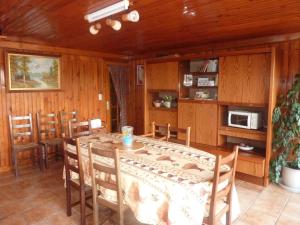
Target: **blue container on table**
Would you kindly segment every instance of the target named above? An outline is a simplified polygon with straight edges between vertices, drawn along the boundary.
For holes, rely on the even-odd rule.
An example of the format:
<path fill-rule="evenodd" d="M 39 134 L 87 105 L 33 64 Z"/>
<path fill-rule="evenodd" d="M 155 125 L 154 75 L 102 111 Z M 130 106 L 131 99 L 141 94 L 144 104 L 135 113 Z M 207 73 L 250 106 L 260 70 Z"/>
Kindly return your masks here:
<path fill-rule="evenodd" d="M 131 126 L 123 126 L 122 129 L 123 141 L 123 145 L 128 146 L 132 146 L 133 140 L 133 127 Z"/>

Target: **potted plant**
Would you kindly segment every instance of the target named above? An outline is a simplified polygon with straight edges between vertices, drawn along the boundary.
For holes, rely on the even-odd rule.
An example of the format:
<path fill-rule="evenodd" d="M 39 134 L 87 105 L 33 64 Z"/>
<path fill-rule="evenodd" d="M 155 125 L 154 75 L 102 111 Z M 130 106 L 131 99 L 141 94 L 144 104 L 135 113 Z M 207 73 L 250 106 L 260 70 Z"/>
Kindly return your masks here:
<path fill-rule="evenodd" d="M 163 101 L 163 105 L 167 108 L 171 108 L 172 96 L 166 95 L 163 97 L 164 103 Z"/>
<path fill-rule="evenodd" d="M 159 108 L 161 105 L 161 100 L 155 100 L 153 103 L 156 108 Z"/>
<path fill-rule="evenodd" d="M 282 175 L 282 181 L 283 185 L 287 186 L 293 189 L 300 190 L 300 105 L 299 101 L 300 83 L 300 74 L 295 76 L 295 81 L 292 87 L 285 96 L 281 96 L 279 102 L 277 106 L 274 110 L 272 119 L 273 125 L 273 155 L 271 160 L 270 171 L 270 177 L 273 182 L 278 183 L 280 182 L 280 178 Z"/>

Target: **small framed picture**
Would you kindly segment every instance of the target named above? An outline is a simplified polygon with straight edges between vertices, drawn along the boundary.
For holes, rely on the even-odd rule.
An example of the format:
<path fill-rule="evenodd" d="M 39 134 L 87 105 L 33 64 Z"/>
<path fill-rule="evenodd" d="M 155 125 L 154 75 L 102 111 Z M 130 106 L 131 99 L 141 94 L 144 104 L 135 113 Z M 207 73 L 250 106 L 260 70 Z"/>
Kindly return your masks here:
<path fill-rule="evenodd" d="M 136 85 L 144 85 L 144 65 L 137 65 L 136 70 Z"/>

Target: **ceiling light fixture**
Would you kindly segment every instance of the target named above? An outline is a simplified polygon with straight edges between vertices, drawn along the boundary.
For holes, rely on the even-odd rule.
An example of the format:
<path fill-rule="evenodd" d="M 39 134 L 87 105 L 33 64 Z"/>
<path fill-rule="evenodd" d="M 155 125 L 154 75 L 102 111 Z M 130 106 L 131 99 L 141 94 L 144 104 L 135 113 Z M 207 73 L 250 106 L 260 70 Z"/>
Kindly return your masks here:
<path fill-rule="evenodd" d="M 98 33 L 101 28 L 102 27 L 100 23 L 96 23 L 96 24 L 90 26 L 89 30 L 91 34 L 95 35 L 98 34 Z"/>
<path fill-rule="evenodd" d="M 91 23 L 93 22 L 120 12 L 127 10 L 129 6 L 129 0 L 123 0 L 114 4 L 99 10 L 85 16 L 85 19 L 88 20 L 89 23 Z"/>
<path fill-rule="evenodd" d="M 123 21 L 138 22 L 139 20 L 139 15 L 138 11 L 134 10 L 135 11 L 131 11 L 130 13 L 122 15 L 122 19 Z"/>
<path fill-rule="evenodd" d="M 121 22 L 117 20 L 107 19 L 106 22 L 107 25 L 113 27 L 111 28 L 115 30 L 118 31 L 120 30 L 122 26 Z"/>

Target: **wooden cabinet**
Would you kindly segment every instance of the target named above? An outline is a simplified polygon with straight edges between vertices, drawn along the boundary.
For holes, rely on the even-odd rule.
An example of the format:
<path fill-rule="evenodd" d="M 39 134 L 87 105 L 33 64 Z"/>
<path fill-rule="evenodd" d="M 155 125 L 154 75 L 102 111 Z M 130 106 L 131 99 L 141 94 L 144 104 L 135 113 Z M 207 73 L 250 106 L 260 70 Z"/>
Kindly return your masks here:
<path fill-rule="evenodd" d="M 217 104 L 213 103 L 197 102 L 192 101 L 188 102 L 181 102 L 180 100 L 178 107 L 178 128 L 185 128 L 191 125 L 191 141 L 194 142 L 203 144 L 216 146 L 217 142 L 217 108 L 218 110 Z"/>
<path fill-rule="evenodd" d="M 224 102 L 236 103 L 253 104 L 262 105 L 268 103 L 269 89 L 269 84 L 271 65 L 271 53 L 261 53 L 259 54 L 244 55 L 232 56 L 220 57 L 219 82 L 218 97 L 219 101 Z"/>
<path fill-rule="evenodd" d="M 147 89 L 168 90 L 177 90 L 178 88 L 178 73 L 179 67 L 178 62 L 164 62 L 162 63 L 155 63 L 147 64 L 147 70 L 146 74 L 147 80 Z"/>
<path fill-rule="evenodd" d="M 196 142 L 199 143 L 216 146 L 217 144 L 217 125 L 218 117 L 217 108 L 218 110 L 217 104 L 211 104 L 207 103 L 209 104 L 196 104 Z"/>
<path fill-rule="evenodd" d="M 181 128 L 185 128 L 189 126 L 191 127 L 191 142 L 196 142 L 196 113 L 195 108 L 196 104 L 192 103 L 183 102 L 179 102 L 178 107 L 178 127 Z M 179 139 L 184 139 L 185 137 L 185 135 L 180 133 L 179 134 Z"/>

